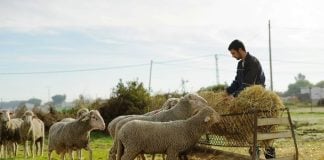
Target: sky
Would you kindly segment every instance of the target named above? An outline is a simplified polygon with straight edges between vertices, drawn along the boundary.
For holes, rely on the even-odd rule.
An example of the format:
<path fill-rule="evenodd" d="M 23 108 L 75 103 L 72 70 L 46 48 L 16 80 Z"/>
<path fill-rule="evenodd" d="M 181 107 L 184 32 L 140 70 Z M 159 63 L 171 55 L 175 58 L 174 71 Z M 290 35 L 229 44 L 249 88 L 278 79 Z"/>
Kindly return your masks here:
<path fill-rule="evenodd" d="M 231 57 L 227 49 L 230 42 L 235 39 L 243 41 L 248 51 L 260 60 L 266 76 L 266 87 L 270 86 L 268 21 L 271 20 L 271 34 L 273 77 L 273 86 L 275 91 L 286 91 L 290 83 L 294 83 L 294 77 L 299 73 L 303 73 L 310 82 L 316 83 L 324 79 L 323 63 L 324 20 L 323 1 L 287 0 L 283 1 L 263 0 L 158 0 L 90 0 L 0 0 L 0 97 L 2 101 L 21 100 L 26 100 L 30 98 L 40 98 L 44 102 L 50 100 L 52 95 L 65 94 L 70 102 L 81 94 L 91 98 L 109 98 L 112 90 L 120 80 L 127 81 L 137 80 L 144 83 L 147 89 L 149 85 L 150 61 L 154 61 L 152 67 L 151 88 L 153 93 L 181 91 L 182 87 L 181 80 L 186 81 L 185 90 L 193 92 L 203 87 L 217 84 L 215 54 L 218 57 L 219 82 L 230 84 L 234 78 L 238 61 Z"/>

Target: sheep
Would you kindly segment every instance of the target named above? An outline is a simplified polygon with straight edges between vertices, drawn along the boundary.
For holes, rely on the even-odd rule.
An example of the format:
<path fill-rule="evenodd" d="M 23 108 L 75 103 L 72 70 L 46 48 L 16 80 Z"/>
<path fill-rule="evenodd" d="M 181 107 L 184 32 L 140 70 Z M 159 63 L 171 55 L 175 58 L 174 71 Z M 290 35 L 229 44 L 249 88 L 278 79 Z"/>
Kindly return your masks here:
<path fill-rule="evenodd" d="M 199 109 L 204 107 L 207 106 L 207 101 L 203 98 L 200 96 L 196 94 L 190 93 L 181 98 L 180 99 L 178 103 L 172 108 L 168 110 L 162 111 L 156 114 L 149 116 L 141 116 L 131 117 L 124 119 L 117 123 L 116 127 L 115 128 L 115 137 L 119 137 L 116 134 L 121 127 L 126 123 L 133 120 L 142 120 L 149 121 L 164 122 L 176 120 L 181 120 L 189 118 L 194 113 Z M 109 160 L 115 160 L 116 158 L 117 147 L 117 143 L 114 141 L 113 145 L 110 150 L 109 153 Z"/>
<path fill-rule="evenodd" d="M 167 153 L 167 160 L 175 160 L 179 158 L 180 153 L 184 152 L 191 148 L 198 142 L 202 135 L 206 133 L 211 126 L 216 123 L 220 121 L 220 115 L 216 112 L 210 107 L 205 107 L 200 110 L 195 115 L 191 117 L 186 120 L 179 120 L 168 122 L 154 122 L 139 120 L 135 120 L 128 122 L 118 131 L 116 139 L 118 143 L 117 160 L 133 160 L 138 154 L 143 153 Z M 148 129 L 151 132 L 147 132 Z"/>
<path fill-rule="evenodd" d="M 0 123 L 0 158 L 4 157 L 3 156 L 3 145 L 2 132 L 2 123 Z M 1 110 L 0 110 L 1 113 L 3 111 Z"/>
<path fill-rule="evenodd" d="M 168 110 L 175 106 L 179 101 L 179 98 L 169 98 L 162 106 L 160 109 L 149 112 L 143 115 L 146 116 L 150 116 L 155 114 L 159 112 L 164 110 Z M 140 115 L 123 115 L 125 116 L 120 116 L 112 120 L 109 124 L 107 128 L 109 133 L 114 140 L 115 134 L 115 129 L 118 122 L 122 120 L 131 117 L 135 117 Z M 144 155 L 141 155 L 142 159 L 145 159 Z M 109 157 L 108 158 L 109 160 Z"/>
<path fill-rule="evenodd" d="M 28 148 L 27 150 L 28 142 L 29 141 L 31 141 L 30 149 L 32 154 L 33 159 L 34 157 L 34 147 L 36 144 L 36 156 L 38 152 L 42 157 L 43 155 L 43 149 L 45 138 L 45 127 L 43 121 L 35 117 L 34 113 L 31 111 L 26 111 L 22 117 L 23 121 L 19 130 L 20 135 L 22 143 L 24 144 L 24 157 L 27 158 L 28 154 Z"/>
<path fill-rule="evenodd" d="M 89 151 L 89 160 L 92 160 L 92 150 L 89 145 L 90 137 L 90 131 L 97 129 L 104 130 L 105 124 L 103 119 L 100 114 L 97 110 L 92 110 L 87 113 L 81 116 L 80 118 L 70 122 L 57 122 L 53 124 L 50 128 L 49 133 L 48 156 L 48 160 L 51 160 L 51 153 L 55 150 L 57 154 L 61 154 L 61 159 L 63 160 L 65 153 L 69 152 L 72 150 L 84 149 Z"/>
<path fill-rule="evenodd" d="M 175 106 L 179 101 L 179 98 L 169 98 L 162 106 L 160 109 L 154 110 L 150 112 L 143 114 L 147 116 L 153 115 L 159 112 L 164 110 L 168 110 Z"/>
<path fill-rule="evenodd" d="M 78 110 L 77 113 L 77 118 L 79 118 L 85 114 L 86 114 L 90 111 L 86 108 L 82 108 Z M 62 122 L 70 122 L 76 120 L 73 118 L 65 118 L 60 121 Z"/>
<path fill-rule="evenodd" d="M 155 114 L 159 112 L 164 110 L 168 110 L 172 108 L 174 106 L 179 102 L 179 98 L 169 98 L 162 106 L 160 109 L 149 112 L 143 115 L 148 116 L 150 116 Z M 113 139 L 115 136 L 115 128 L 117 124 L 119 121 L 129 117 L 140 116 L 138 115 L 125 115 L 123 116 L 119 116 L 114 119 L 109 123 L 107 128 L 109 133 Z"/>
<path fill-rule="evenodd" d="M 79 118 L 88 113 L 90 111 L 86 108 L 82 108 L 78 110 L 77 113 L 77 118 Z M 62 122 L 71 122 L 77 120 L 73 118 L 65 118 L 60 121 Z M 77 156 L 79 160 L 81 160 L 82 156 L 82 152 L 81 149 L 76 151 L 77 152 Z M 70 157 L 72 157 L 73 159 L 73 154 L 71 149 L 69 152 Z"/>
<path fill-rule="evenodd" d="M 4 149 L 4 157 L 7 158 L 7 151 L 11 149 L 13 151 L 13 155 L 16 156 L 17 156 L 18 147 L 17 143 L 21 142 L 20 141 L 20 138 L 19 129 L 23 121 L 19 118 L 15 118 L 11 119 L 10 115 L 14 114 L 13 113 L 8 111 L 9 110 L 2 110 L 0 113 L 1 132 L 1 138 L 3 143 Z M 11 156 L 11 151 L 10 154 L 9 156 Z"/>

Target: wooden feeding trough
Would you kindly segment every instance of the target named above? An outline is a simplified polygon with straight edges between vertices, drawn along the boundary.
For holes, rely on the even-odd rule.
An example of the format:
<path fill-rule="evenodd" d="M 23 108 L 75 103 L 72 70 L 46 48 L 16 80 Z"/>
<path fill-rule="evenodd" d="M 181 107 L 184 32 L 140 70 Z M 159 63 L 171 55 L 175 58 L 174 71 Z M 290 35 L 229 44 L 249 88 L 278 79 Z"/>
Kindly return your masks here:
<path fill-rule="evenodd" d="M 276 117 L 271 116 L 273 111 L 257 110 L 253 110 L 248 112 L 242 113 L 223 114 L 220 123 L 213 126 L 210 133 L 202 137 L 199 143 L 202 145 L 214 146 L 229 147 L 249 147 L 251 152 L 250 153 L 251 156 L 250 159 L 255 160 L 259 159 L 260 153 L 258 152 L 259 148 L 266 147 L 270 142 L 272 143 L 275 139 L 288 138 L 293 141 L 294 152 L 290 155 L 285 157 L 281 157 L 277 154 L 275 159 L 286 160 L 298 160 L 298 150 L 294 131 L 291 118 L 290 113 L 288 108 L 284 108 L 276 111 L 281 115 Z M 279 128 L 281 128 L 279 132 Z M 279 127 L 284 126 L 286 127 Z"/>

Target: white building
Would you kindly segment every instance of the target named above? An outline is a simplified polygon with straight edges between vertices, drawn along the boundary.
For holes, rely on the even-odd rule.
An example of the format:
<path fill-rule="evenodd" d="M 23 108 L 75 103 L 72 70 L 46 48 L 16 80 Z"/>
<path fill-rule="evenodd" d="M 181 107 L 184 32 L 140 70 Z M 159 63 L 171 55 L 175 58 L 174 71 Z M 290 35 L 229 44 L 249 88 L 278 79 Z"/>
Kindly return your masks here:
<path fill-rule="evenodd" d="M 310 88 L 301 88 L 301 94 L 310 94 L 310 98 L 311 98 L 313 103 L 317 103 L 319 100 L 324 98 L 324 88 L 317 87 L 314 87 Z"/>

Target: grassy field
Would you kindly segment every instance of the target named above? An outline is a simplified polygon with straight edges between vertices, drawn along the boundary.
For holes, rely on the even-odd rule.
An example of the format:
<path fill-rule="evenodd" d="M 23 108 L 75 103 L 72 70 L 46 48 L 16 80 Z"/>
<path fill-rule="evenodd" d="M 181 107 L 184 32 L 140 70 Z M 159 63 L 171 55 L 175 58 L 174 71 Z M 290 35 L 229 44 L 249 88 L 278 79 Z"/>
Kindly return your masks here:
<path fill-rule="evenodd" d="M 320 108 L 313 108 L 313 112 L 311 112 L 310 108 L 298 108 L 290 107 L 292 118 L 296 127 L 296 133 L 300 159 L 305 160 L 324 160 L 324 107 Z M 95 160 L 105 160 L 107 156 L 107 150 L 111 147 L 112 143 L 112 139 L 104 134 L 99 133 L 95 133 L 91 135 L 91 145 L 94 151 L 93 154 Z M 293 152 L 294 150 L 292 141 L 288 140 L 277 140 L 275 143 L 278 155 L 285 155 Z M 247 148 L 234 148 L 214 147 L 217 149 L 239 153 L 247 155 Z M 23 160 L 23 154 L 22 145 L 19 148 L 19 156 L 14 160 Z M 47 145 L 45 148 L 44 157 L 37 157 L 34 159 L 41 160 L 47 160 Z M 53 160 L 59 160 L 58 154 L 53 153 Z M 83 155 L 85 159 L 87 159 L 88 153 L 85 151 L 83 151 Z"/>

